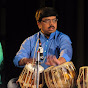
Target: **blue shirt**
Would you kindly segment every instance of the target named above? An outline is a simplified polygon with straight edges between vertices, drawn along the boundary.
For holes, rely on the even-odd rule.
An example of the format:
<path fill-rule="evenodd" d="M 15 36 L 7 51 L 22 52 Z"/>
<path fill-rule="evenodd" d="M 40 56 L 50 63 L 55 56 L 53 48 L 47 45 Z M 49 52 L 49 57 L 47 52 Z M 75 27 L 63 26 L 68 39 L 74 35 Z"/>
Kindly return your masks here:
<path fill-rule="evenodd" d="M 63 33 L 58 31 L 57 29 L 53 34 L 52 32 L 48 40 L 41 31 L 39 31 L 39 32 L 27 38 L 28 39 L 25 39 L 16 55 L 13 61 L 15 65 L 15 66 L 19 67 L 23 67 L 24 66 L 19 66 L 18 61 L 19 63 L 20 59 L 25 58 L 33 58 L 34 56 L 34 51 L 35 53 L 35 58 L 37 58 L 37 51 L 39 46 L 39 42 L 38 44 L 37 41 L 39 38 L 39 33 L 40 32 L 40 38 L 43 49 L 43 56 L 46 57 L 49 55 L 54 55 L 58 58 L 57 59 L 60 57 L 64 57 L 65 58 L 67 62 L 71 60 L 72 56 L 72 48 L 71 43 L 72 43 L 69 37 L 68 35 L 67 37 L 67 35 Z M 49 67 L 49 66 L 45 64 L 46 60 L 45 58 L 44 64 L 43 62 L 42 64 L 40 65 L 44 67 L 44 69 L 45 69 Z M 36 50 L 35 52 L 35 48 L 36 46 Z"/>

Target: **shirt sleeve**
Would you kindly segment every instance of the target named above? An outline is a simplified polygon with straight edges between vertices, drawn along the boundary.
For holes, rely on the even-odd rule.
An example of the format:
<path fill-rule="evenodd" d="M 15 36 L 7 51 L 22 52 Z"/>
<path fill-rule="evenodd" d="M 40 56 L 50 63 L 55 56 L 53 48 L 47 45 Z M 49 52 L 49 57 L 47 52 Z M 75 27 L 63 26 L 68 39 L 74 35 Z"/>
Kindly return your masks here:
<path fill-rule="evenodd" d="M 25 58 L 29 58 L 30 56 L 30 39 L 28 37 L 21 45 L 21 46 L 14 59 L 13 60 L 14 65 L 18 67 L 25 67 L 23 66 L 19 66 L 19 64 L 18 64 L 20 60 L 20 59 Z"/>
<path fill-rule="evenodd" d="M 60 44 L 59 42 L 60 46 L 59 44 L 60 48 L 60 56 L 58 57 L 62 57 L 65 58 L 67 62 L 71 60 L 72 59 L 72 55 L 73 51 L 72 50 L 72 44 L 71 46 L 72 43 L 70 38 L 68 38 L 70 37 L 64 34 L 63 33 L 60 37 Z"/>

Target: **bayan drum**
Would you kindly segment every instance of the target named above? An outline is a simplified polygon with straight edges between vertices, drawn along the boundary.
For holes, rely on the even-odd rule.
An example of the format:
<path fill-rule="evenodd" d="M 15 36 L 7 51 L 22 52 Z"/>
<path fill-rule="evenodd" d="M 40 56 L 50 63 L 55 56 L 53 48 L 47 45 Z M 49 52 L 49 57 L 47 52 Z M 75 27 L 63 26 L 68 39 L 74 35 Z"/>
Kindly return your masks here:
<path fill-rule="evenodd" d="M 36 88 L 36 71 L 37 73 L 36 69 L 37 69 L 34 65 L 30 64 L 26 64 L 24 68 L 19 77 L 18 81 L 20 85 L 21 88 Z M 44 73 L 44 69 L 40 64 L 39 67 L 39 88 L 42 88 L 44 85 L 44 76 L 43 71 Z"/>
<path fill-rule="evenodd" d="M 80 67 L 79 72 L 78 79 L 77 80 L 77 84 L 78 88 L 88 88 L 88 66 L 82 66 L 84 67 Z"/>
<path fill-rule="evenodd" d="M 72 62 L 67 62 L 65 63 L 55 67 L 53 66 L 50 67 L 45 70 L 44 73 L 46 85 L 49 87 L 47 88 L 74 88 L 75 84 L 76 77 L 75 68 Z"/>

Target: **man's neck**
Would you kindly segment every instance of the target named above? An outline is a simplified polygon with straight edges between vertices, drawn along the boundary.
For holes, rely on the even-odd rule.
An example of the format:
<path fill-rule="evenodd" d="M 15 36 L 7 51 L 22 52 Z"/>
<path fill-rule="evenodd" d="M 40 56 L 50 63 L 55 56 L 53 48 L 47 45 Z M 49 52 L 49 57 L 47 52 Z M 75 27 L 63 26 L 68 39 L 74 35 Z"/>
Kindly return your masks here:
<path fill-rule="evenodd" d="M 46 34 L 42 31 L 41 31 L 47 39 L 49 39 L 51 32 L 50 34 Z"/>
<path fill-rule="evenodd" d="M 50 35 L 51 34 L 44 34 L 47 39 L 49 39 Z"/>

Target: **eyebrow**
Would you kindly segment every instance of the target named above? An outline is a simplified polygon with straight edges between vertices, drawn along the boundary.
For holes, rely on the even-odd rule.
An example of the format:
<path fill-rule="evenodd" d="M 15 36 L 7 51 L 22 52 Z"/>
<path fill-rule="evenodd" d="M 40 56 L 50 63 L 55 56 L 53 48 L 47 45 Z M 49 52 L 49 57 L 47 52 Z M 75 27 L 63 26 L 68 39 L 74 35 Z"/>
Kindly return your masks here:
<path fill-rule="evenodd" d="M 44 19 L 47 20 L 54 20 L 52 19 Z M 58 18 L 53 18 L 56 19 Z"/>

